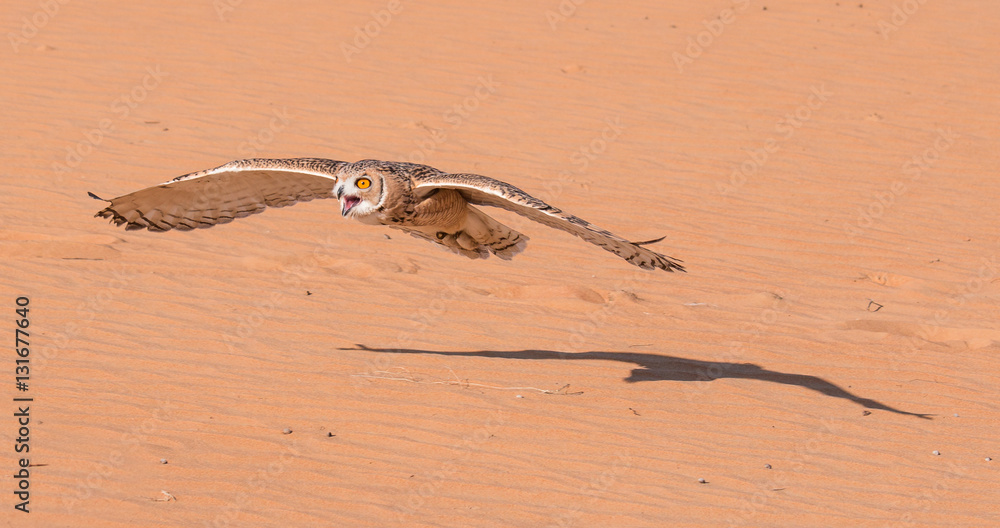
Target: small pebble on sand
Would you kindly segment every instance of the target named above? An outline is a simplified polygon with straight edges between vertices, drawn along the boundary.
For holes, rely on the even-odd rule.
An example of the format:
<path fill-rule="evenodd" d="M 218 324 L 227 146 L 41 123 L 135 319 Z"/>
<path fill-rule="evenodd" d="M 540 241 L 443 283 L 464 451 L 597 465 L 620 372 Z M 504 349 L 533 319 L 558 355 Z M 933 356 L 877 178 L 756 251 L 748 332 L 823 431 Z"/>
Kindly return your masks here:
<path fill-rule="evenodd" d="M 291 434 L 292 432 L 293 431 L 289 428 L 284 428 L 282 432 L 284 434 Z"/>

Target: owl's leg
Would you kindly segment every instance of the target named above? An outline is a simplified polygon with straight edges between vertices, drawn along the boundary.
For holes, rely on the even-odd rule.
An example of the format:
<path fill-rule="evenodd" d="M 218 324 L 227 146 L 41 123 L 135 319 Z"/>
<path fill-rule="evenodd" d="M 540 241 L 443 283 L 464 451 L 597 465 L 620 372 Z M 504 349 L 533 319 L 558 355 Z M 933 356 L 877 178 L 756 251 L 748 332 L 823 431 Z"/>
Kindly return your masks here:
<path fill-rule="evenodd" d="M 456 233 L 448 233 L 444 231 L 437 231 L 433 237 L 422 236 L 450 249 L 454 252 L 473 259 L 487 258 L 490 255 L 486 248 L 482 247 L 468 236 L 463 230 Z"/>
<path fill-rule="evenodd" d="M 468 206 L 468 213 L 463 225 L 463 230 L 459 233 L 463 238 L 464 243 L 473 244 L 481 250 L 490 252 L 507 261 L 525 249 L 528 237 L 508 227 L 472 206 Z"/>

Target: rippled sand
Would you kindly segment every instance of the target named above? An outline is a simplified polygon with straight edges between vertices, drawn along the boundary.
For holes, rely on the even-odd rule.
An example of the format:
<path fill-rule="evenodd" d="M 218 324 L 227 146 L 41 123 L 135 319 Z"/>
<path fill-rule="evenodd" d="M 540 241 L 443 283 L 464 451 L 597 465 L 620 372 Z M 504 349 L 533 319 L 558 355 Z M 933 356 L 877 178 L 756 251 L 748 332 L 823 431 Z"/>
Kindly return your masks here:
<path fill-rule="evenodd" d="M 622 6 L 606 2 L 295 3 L 204 1 L 179 3 L 67 2 L 4 4 L 3 111 L 0 290 L 11 311 L 19 294 L 31 301 L 31 513 L 4 513 L 10 526 L 993 526 L 998 497 L 996 468 L 1000 337 L 996 121 L 999 110 L 993 3 L 839 2 L 655 3 Z M 689 274 L 647 273 L 567 234 L 496 213 L 532 238 L 526 252 L 511 262 L 464 260 L 404 234 L 343 220 L 332 202 L 309 202 L 198 232 L 126 232 L 92 216 L 101 207 L 86 192 L 111 197 L 233 159 L 252 156 L 404 159 L 504 179 L 602 227 L 638 241 L 668 235 L 657 247 L 685 261 Z M 6 403 L 0 430 L 12 445 L 14 403 Z M 6 354 L 7 394 L 14 397 L 13 356 Z M 18 463 L 9 449 L 0 460 L 11 473 Z M 14 505 L 9 477 L 4 509 Z"/>

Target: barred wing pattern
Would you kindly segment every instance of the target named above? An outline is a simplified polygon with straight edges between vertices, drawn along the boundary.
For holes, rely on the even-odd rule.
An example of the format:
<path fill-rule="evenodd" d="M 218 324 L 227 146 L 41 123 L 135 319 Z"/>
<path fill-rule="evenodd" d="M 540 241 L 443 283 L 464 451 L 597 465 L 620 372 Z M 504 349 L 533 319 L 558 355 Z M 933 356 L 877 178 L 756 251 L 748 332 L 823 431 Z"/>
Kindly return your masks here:
<path fill-rule="evenodd" d="M 124 224 L 127 230 L 146 228 L 151 231 L 184 230 L 209 227 L 260 212 L 269 207 L 283 207 L 302 201 L 335 197 L 333 193 L 338 171 L 346 162 L 317 158 L 268 159 L 257 158 L 233 161 L 216 168 L 184 175 L 167 182 L 109 200 L 110 204 L 94 216 L 111 219 L 116 225 Z"/>
<path fill-rule="evenodd" d="M 419 195 L 428 194 L 435 189 L 445 188 L 458 190 L 467 201 L 473 204 L 493 206 L 508 210 L 545 225 L 568 232 L 619 256 L 631 263 L 645 269 L 662 269 L 666 271 L 685 271 L 680 261 L 647 249 L 642 245 L 660 241 L 632 242 L 594 225 L 578 217 L 566 213 L 534 197 L 514 186 L 498 180 L 475 174 L 422 174 L 414 176 L 414 192 Z"/>

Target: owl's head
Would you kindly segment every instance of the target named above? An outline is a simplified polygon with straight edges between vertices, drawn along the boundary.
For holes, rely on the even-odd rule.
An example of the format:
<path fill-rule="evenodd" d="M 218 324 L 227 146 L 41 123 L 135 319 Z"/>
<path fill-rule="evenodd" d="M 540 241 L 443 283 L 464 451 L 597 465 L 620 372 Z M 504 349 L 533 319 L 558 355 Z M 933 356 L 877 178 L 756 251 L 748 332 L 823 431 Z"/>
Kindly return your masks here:
<path fill-rule="evenodd" d="M 358 167 L 352 167 L 342 171 L 338 182 L 335 187 L 335 192 L 340 202 L 342 217 L 363 217 L 373 213 L 381 205 L 384 198 L 384 177 L 376 167 L 362 165 Z"/>

